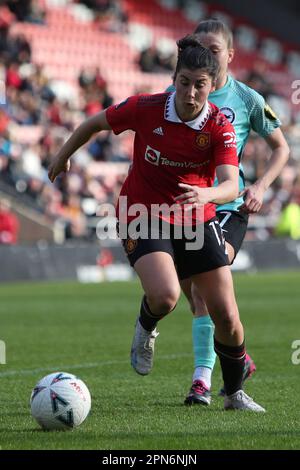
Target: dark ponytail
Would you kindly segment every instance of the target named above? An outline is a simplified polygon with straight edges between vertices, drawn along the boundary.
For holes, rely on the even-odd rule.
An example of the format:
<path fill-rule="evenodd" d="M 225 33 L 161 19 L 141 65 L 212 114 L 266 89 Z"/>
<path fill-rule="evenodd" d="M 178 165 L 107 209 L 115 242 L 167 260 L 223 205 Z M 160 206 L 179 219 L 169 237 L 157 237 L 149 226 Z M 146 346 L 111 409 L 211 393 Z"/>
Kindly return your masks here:
<path fill-rule="evenodd" d="M 175 72 L 174 77 L 174 82 L 178 73 L 182 68 L 186 68 L 191 70 L 200 69 L 205 70 L 212 79 L 213 82 L 216 82 L 219 71 L 219 66 L 217 61 L 212 52 L 208 48 L 203 47 L 197 35 L 193 34 L 194 35 L 188 35 L 181 39 L 177 41 L 178 51 L 178 58 Z"/>

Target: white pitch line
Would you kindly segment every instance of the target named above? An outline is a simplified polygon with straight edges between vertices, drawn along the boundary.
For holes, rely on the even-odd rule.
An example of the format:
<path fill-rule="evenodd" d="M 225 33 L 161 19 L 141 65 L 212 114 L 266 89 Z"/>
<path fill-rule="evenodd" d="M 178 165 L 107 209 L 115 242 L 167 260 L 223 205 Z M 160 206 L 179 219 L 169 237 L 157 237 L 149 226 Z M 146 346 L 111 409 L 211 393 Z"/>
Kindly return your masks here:
<path fill-rule="evenodd" d="M 92 363 L 76 364 L 72 364 L 60 366 L 51 366 L 40 368 L 31 369 L 15 370 L 0 372 L 0 378 L 3 377 L 17 376 L 32 375 L 42 372 L 61 371 L 67 371 L 71 369 L 87 369 L 99 367 L 103 367 L 112 365 L 125 364 L 129 363 L 129 359 L 127 360 L 103 361 Z M 193 355 L 189 353 L 183 353 L 179 354 L 173 354 L 169 355 L 159 356 L 159 360 L 174 360 L 185 357 L 190 357 Z"/>

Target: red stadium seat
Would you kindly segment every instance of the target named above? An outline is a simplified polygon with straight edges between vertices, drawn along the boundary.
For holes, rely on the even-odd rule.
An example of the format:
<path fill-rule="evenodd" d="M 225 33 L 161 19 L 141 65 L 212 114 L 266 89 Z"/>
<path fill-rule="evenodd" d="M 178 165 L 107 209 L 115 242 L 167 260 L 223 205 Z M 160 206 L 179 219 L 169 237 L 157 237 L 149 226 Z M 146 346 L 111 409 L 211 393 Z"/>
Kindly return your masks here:
<path fill-rule="evenodd" d="M 53 78 L 65 79 L 73 82 L 79 74 L 82 67 L 86 67 L 98 65 L 103 68 L 102 72 L 108 81 L 111 92 L 118 97 L 148 84 L 153 91 L 161 91 L 171 80 L 171 73 L 160 76 L 156 74 L 145 74 L 139 72 L 137 63 L 138 51 L 131 48 L 122 34 L 106 32 L 100 29 L 99 24 L 93 23 L 81 23 L 69 12 L 68 7 L 54 8 L 46 3 L 47 17 L 47 24 L 43 26 L 27 23 L 17 23 L 12 26 L 12 34 L 24 34 L 31 41 L 33 53 L 33 60 L 47 67 Z M 129 21 L 138 22 L 151 28 L 154 43 L 159 41 L 163 37 L 169 38 L 173 41 L 194 30 L 195 24 L 185 18 L 181 11 L 166 9 L 153 0 L 142 2 L 138 0 L 122 0 L 122 5 L 129 17 Z M 241 78 L 247 73 L 250 64 L 257 60 L 257 51 L 251 53 L 240 49 L 238 61 L 233 61 L 232 68 Z M 281 65 L 268 65 L 268 69 L 272 75 L 272 81 L 282 92 L 286 78 L 286 69 Z M 213 7 L 209 6 L 210 11 L 213 11 Z"/>

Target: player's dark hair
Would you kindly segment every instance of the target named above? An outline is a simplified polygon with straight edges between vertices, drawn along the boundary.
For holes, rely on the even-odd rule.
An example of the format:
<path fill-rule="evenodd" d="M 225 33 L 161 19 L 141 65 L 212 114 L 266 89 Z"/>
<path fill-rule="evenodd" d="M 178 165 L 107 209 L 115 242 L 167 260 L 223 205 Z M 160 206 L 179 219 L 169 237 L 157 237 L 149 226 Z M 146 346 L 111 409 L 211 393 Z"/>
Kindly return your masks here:
<path fill-rule="evenodd" d="M 220 20 L 214 18 L 210 18 L 199 23 L 194 32 L 194 34 L 209 33 L 211 33 L 222 34 L 227 43 L 228 50 L 233 48 L 233 36 L 232 32 L 228 26 Z"/>
<path fill-rule="evenodd" d="M 219 67 L 218 63 L 210 49 L 204 48 L 196 34 L 188 35 L 181 39 L 177 41 L 178 51 L 178 56 L 176 68 L 174 76 L 174 82 L 178 73 L 182 68 L 186 68 L 192 70 L 198 69 L 202 69 L 206 71 L 208 75 L 212 77 L 212 81 L 215 83 L 219 72 Z"/>

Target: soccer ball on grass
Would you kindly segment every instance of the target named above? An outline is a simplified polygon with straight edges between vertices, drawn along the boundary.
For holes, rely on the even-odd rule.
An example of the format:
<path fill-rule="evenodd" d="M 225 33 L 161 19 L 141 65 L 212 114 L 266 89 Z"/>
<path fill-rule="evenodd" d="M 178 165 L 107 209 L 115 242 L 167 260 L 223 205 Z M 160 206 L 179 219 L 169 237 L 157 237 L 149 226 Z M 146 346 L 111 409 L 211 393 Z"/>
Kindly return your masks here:
<path fill-rule="evenodd" d="M 43 429 L 48 430 L 67 430 L 78 426 L 86 419 L 91 407 L 91 395 L 85 383 L 74 375 L 63 372 L 56 372 L 46 376 L 39 381 L 32 391 L 30 401 L 32 415 Z"/>

